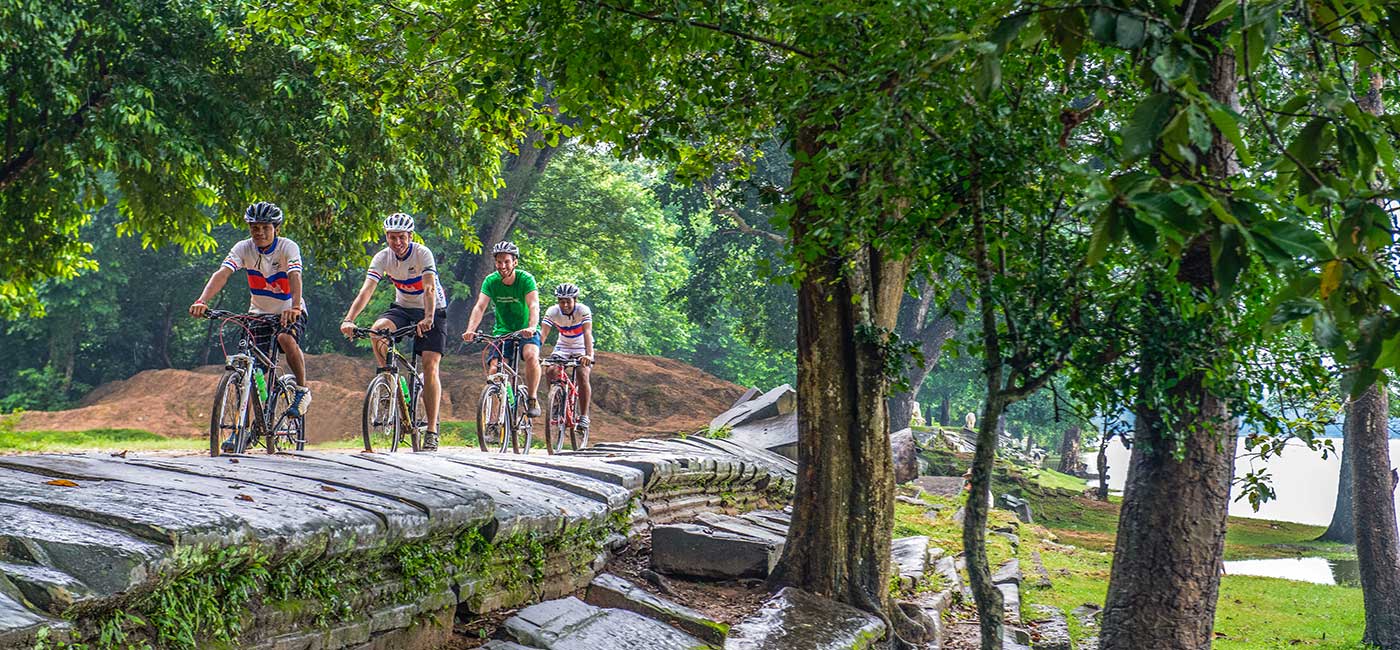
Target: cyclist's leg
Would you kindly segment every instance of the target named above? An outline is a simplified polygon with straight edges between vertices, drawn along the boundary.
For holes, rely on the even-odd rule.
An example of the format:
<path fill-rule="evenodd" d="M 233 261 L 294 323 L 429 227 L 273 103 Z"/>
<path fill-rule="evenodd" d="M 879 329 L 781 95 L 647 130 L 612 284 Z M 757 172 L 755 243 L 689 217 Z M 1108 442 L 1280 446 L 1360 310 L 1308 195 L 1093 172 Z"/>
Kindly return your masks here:
<path fill-rule="evenodd" d="M 310 394 L 306 376 L 304 355 L 299 345 L 299 340 L 304 332 L 306 317 L 304 312 L 287 330 L 278 334 L 277 341 L 297 382 L 297 390 L 291 401 L 291 415 L 303 417 L 310 403 Z"/>
<path fill-rule="evenodd" d="M 444 327 L 446 320 L 446 310 L 436 310 L 433 327 L 426 335 L 415 338 L 414 351 L 421 356 L 420 370 L 424 378 L 424 389 L 422 397 L 426 413 L 428 432 L 435 437 L 438 431 L 441 388 L 439 374 L 439 365 L 446 346 L 446 333 Z"/>
<path fill-rule="evenodd" d="M 591 375 L 591 366 L 580 365 L 576 368 L 577 372 L 577 383 L 578 397 L 577 401 L 578 407 L 578 415 L 581 422 L 588 422 L 591 391 L 590 377 Z"/>
<path fill-rule="evenodd" d="M 522 342 L 521 354 L 523 369 L 529 394 L 531 417 L 538 416 L 537 391 L 541 373 L 539 359 L 540 341 L 539 336 L 537 332 L 533 338 Z"/>
<path fill-rule="evenodd" d="M 396 303 L 391 303 L 390 307 L 378 317 L 371 328 L 377 330 L 385 329 L 394 330 L 416 322 L 421 319 L 421 310 L 418 318 L 413 318 L 413 314 Z M 388 342 L 382 339 L 376 338 L 373 341 L 373 348 L 379 367 L 387 367 L 387 358 Z"/>

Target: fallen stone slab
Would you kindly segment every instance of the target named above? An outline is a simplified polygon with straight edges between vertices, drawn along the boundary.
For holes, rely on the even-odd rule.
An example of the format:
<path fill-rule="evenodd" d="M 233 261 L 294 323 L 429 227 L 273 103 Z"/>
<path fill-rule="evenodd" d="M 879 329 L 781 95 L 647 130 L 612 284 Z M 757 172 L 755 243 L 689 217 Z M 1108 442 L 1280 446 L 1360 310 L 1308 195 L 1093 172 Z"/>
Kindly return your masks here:
<path fill-rule="evenodd" d="M 587 604 L 573 597 L 539 603 L 526 608 L 505 622 L 506 631 L 520 644 L 542 650 L 601 650 L 605 648 L 642 648 L 662 650 L 692 650 L 709 647 L 705 642 L 659 622 L 629 611 L 617 609 L 604 609 Z"/>
<path fill-rule="evenodd" d="M 561 471 L 575 473 L 596 480 L 614 484 L 627 490 L 634 496 L 640 492 L 643 486 L 643 474 L 638 470 L 568 452 L 543 456 L 533 454 L 527 455 L 497 455 L 499 459 L 526 466 L 544 466 Z"/>
<path fill-rule="evenodd" d="M 1032 622 L 1035 650 L 1073 650 L 1066 615 L 1059 609 L 1045 604 L 1031 604 L 1031 608 L 1036 614 L 1037 621 Z"/>
<path fill-rule="evenodd" d="M 528 466 L 505 463 L 493 458 L 488 458 L 480 455 L 462 456 L 439 454 L 439 457 L 458 463 L 506 474 L 553 487 L 604 503 L 611 509 L 619 509 L 626 505 L 633 493 L 621 486 L 553 468 L 538 465 Z"/>
<path fill-rule="evenodd" d="M 53 568 L 73 576 L 80 576 L 85 585 L 92 590 L 94 598 L 108 597 L 129 591 L 145 583 L 159 573 L 173 550 L 170 546 L 149 541 L 117 529 L 20 505 L 0 503 L 0 559 L 27 562 Z"/>
<path fill-rule="evenodd" d="M 709 527 L 691 524 L 667 524 L 653 527 L 651 565 L 653 570 L 666 574 L 719 578 L 766 578 L 776 564 L 781 554 L 776 543 L 742 535 L 715 530 Z"/>
<path fill-rule="evenodd" d="M 944 588 L 958 593 L 962 593 L 963 585 L 957 566 L 956 561 L 952 556 L 944 556 L 936 561 L 934 567 L 935 571 L 941 576 Z"/>
<path fill-rule="evenodd" d="M 995 585 L 997 589 L 1001 591 L 1003 597 L 1004 607 L 1006 614 L 1006 623 L 1013 625 L 1017 625 L 1021 622 L 1020 609 L 1021 602 L 1019 589 L 1016 583 L 1004 583 Z"/>
<path fill-rule="evenodd" d="M 911 428 L 906 427 L 890 435 L 894 471 L 896 484 L 906 483 L 918 477 L 918 449 L 913 437 Z"/>
<path fill-rule="evenodd" d="M 717 431 L 726 426 L 734 427 L 749 422 L 781 415 L 794 414 L 796 410 L 796 391 L 787 384 L 783 384 L 745 402 L 737 404 L 730 409 L 713 418 L 708 429 L 712 432 Z"/>
<path fill-rule="evenodd" d="M 772 530 L 744 519 L 718 513 L 704 512 L 697 515 L 697 520 L 709 527 L 717 530 L 750 537 L 777 545 L 779 554 L 786 542 L 785 531 L 781 533 Z"/>
<path fill-rule="evenodd" d="M 1033 571 L 1036 576 L 1035 587 L 1043 589 L 1049 589 L 1053 587 L 1053 583 L 1040 555 L 1039 551 L 1032 551 L 1031 556 Z"/>
<path fill-rule="evenodd" d="M 747 421 L 733 426 L 728 439 L 732 442 L 754 448 L 762 449 L 795 461 L 797 453 L 797 443 L 799 436 L 799 427 L 795 413 Z"/>
<path fill-rule="evenodd" d="M 0 647 L 8 648 L 37 647 L 36 636 L 41 629 L 48 627 L 53 634 L 68 629 L 71 625 L 63 620 L 42 615 L 31 611 L 16 597 L 10 593 L 3 583 L 3 576 L 0 576 Z"/>
<path fill-rule="evenodd" d="M 770 518 L 757 515 L 753 511 L 741 514 L 739 518 L 753 525 L 764 529 L 772 533 L 785 538 L 788 532 L 789 525 L 786 523 L 780 523 Z"/>
<path fill-rule="evenodd" d="M 885 625 L 879 618 L 850 606 L 788 586 L 767 600 L 756 614 L 734 626 L 724 646 L 725 650 L 862 650 L 873 647 L 885 636 Z"/>
<path fill-rule="evenodd" d="M 584 601 L 597 607 L 627 610 L 669 625 L 716 646 L 723 644 L 728 631 L 728 625 L 714 621 L 696 610 L 683 606 L 651 593 L 614 574 L 600 574 L 590 583 Z"/>
<path fill-rule="evenodd" d="M 1013 583 L 1019 585 L 1022 581 L 1022 574 L 1018 559 L 1012 558 L 998 568 L 992 575 L 992 580 L 993 584 Z"/>
<path fill-rule="evenodd" d="M 891 545 L 891 559 L 902 586 L 905 590 L 912 590 L 924 581 L 924 577 L 929 568 L 929 538 L 925 536 L 913 536 L 894 539 Z"/>
<path fill-rule="evenodd" d="M 482 650 L 537 650 L 506 640 L 492 640 L 481 646 Z"/>
<path fill-rule="evenodd" d="M 70 607 L 79 602 L 94 597 L 92 590 L 76 578 L 62 571 L 42 566 L 26 563 L 0 561 L 0 575 L 8 579 L 31 605 L 58 617 Z"/>
<path fill-rule="evenodd" d="M 998 505 L 1003 508 L 1012 511 L 1022 523 L 1033 523 L 1033 514 L 1029 502 L 1026 500 L 1011 494 L 1002 494 L 997 501 Z"/>

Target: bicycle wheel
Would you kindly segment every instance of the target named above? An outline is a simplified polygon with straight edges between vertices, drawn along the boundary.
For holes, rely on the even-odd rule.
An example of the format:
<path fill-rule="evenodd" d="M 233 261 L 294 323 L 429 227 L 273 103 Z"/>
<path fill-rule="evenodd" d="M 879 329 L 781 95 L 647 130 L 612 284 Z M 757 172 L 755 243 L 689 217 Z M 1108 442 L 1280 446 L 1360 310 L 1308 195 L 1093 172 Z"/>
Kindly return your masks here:
<path fill-rule="evenodd" d="M 398 442 L 394 383 L 390 374 L 382 373 L 375 376 L 367 386 L 362 412 L 362 434 L 365 452 L 387 449 L 391 452 L 396 451 Z"/>
<path fill-rule="evenodd" d="M 287 415 L 294 395 L 288 388 L 289 383 L 287 379 L 291 375 L 286 375 L 273 386 L 270 398 L 273 407 L 268 414 L 269 421 L 263 422 L 267 428 L 266 452 L 270 454 L 276 453 L 279 449 L 293 449 L 300 451 L 304 449 L 304 418 Z M 293 379 L 290 385 L 295 385 Z"/>
<path fill-rule="evenodd" d="M 565 434 L 568 420 L 566 410 L 566 388 L 560 384 L 551 384 L 549 391 L 547 404 L 548 410 L 546 414 L 544 433 L 547 453 L 552 454 L 563 449 Z"/>
<path fill-rule="evenodd" d="M 588 443 L 588 428 L 584 428 L 580 434 L 578 425 L 577 404 L 577 396 L 575 393 L 570 401 L 570 409 L 573 413 L 569 429 L 571 448 L 574 450 L 580 450 L 586 448 Z"/>
<path fill-rule="evenodd" d="M 224 374 L 218 383 L 211 412 L 210 431 L 210 453 L 211 457 L 220 455 L 222 442 L 232 436 L 238 441 L 244 437 L 243 432 L 239 431 L 239 414 L 243 411 L 242 398 L 242 372 L 231 371 Z"/>
<path fill-rule="evenodd" d="M 479 402 L 476 419 L 477 427 L 477 436 L 480 449 L 484 452 L 491 452 L 490 446 L 493 441 L 504 441 L 503 432 L 499 430 L 501 423 L 505 421 L 504 413 L 505 405 L 499 384 L 487 384 L 483 389 Z"/>
<path fill-rule="evenodd" d="M 399 434 L 396 439 L 401 443 L 407 443 L 412 451 L 416 452 L 421 451 L 422 436 L 419 422 L 423 421 L 421 401 L 417 392 L 411 392 L 407 402 L 401 393 L 396 395 L 396 405 L 400 412 L 398 420 L 399 424 Z"/>
<path fill-rule="evenodd" d="M 518 386 L 516 406 L 513 413 L 514 421 L 510 437 L 510 447 L 514 454 L 529 454 L 532 434 L 532 427 L 527 408 L 528 401 L 523 396 L 528 395 L 523 386 Z M 502 444 L 503 453 L 506 447 Z"/>

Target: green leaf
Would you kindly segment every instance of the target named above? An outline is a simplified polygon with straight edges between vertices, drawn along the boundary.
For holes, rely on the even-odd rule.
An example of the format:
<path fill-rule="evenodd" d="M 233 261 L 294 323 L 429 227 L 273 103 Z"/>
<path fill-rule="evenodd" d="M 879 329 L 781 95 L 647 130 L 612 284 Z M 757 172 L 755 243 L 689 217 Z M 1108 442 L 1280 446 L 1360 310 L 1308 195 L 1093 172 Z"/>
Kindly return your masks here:
<path fill-rule="evenodd" d="M 1274 325 L 1283 325 L 1293 321 L 1302 319 L 1317 313 L 1323 310 L 1323 305 L 1315 299 L 1307 297 L 1299 297 L 1286 300 L 1279 304 L 1270 318 L 1270 323 Z"/>
<path fill-rule="evenodd" d="M 1010 43 L 1017 35 L 1027 22 L 1031 14 L 1027 11 L 1006 17 L 999 21 L 989 36 L 989 40 L 997 45 L 1000 51 L 1005 51 Z"/>
<path fill-rule="evenodd" d="M 1241 272 L 1248 263 L 1248 257 L 1245 249 L 1243 236 L 1238 228 L 1224 223 L 1220 228 L 1218 238 L 1211 243 L 1215 280 L 1221 296 L 1227 296 L 1232 293 Z"/>
<path fill-rule="evenodd" d="M 1091 32 L 1095 40 L 1104 43 L 1112 43 L 1115 39 L 1117 20 L 1116 21 L 1117 10 L 1106 8 L 1098 8 L 1093 14 L 1091 20 Z"/>
<path fill-rule="evenodd" d="M 1252 227 L 1252 231 L 1256 238 L 1267 239 L 1288 253 L 1301 258 L 1320 259 L 1330 257 L 1331 253 L 1324 241 L 1315 233 L 1293 223 L 1277 221 L 1256 223 Z"/>
<path fill-rule="evenodd" d="M 1117 43 L 1121 48 L 1131 50 L 1142 46 L 1145 40 L 1146 32 L 1146 25 L 1144 19 L 1125 13 L 1120 13 L 1117 17 L 1115 35 Z"/>
<path fill-rule="evenodd" d="M 1234 113 L 1218 106 L 1213 106 L 1207 109 L 1207 113 L 1217 130 L 1229 141 L 1234 145 L 1236 153 L 1243 165 L 1250 166 L 1254 164 L 1252 156 L 1245 144 L 1240 131 L 1238 121 Z"/>
<path fill-rule="evenodd" d="M 1323 134 L 1323 130 L 1328 124 L 1327 119 L 1318 117 L 1312 120 L 1303 128 L 1287 148 L 1288 153 L 1305 165 L 1310 167 L 1319 160 L 1321 155 L 1320 144 Z"/>
<path fill-rule="evenodd" d="M 1122 157 L 1125 163 L 1130 163 L 1151 153 L 1159 136 L 1171 117 L 1174 99 L 1170 93 L 1157 93 L 1146 98 L 1135 109 L 1123 131 L 1122 138 Z"/>
<path fill-rule="evenodd" d="M 986 99 L 1000 86 L 1001 76 L 1000 58 L 994 54 L 987 54 L 980 57 L 974 71 L 975 89 L 979 98 Z"/>
<path fill-rule="evenodd" d="M 1117 217 L 1115 210 L 1110 207 L 1102 212 L 1095 224 L 1086 259 L 1086 263 L 1091 266 L 1103 260 L 1106 255 L 1109 246 L 1115 238 L 1114 233 L 1119 229 L 1112 223 Z"/>
<path fill-rule="evenodd" d="M 1233 18 L 1239 9 L 1239 5 L 1234 2 L 1222 2 L 1215 7 L 1198 28 L 1202 28 L 1207 27 L 1228 18 Z"/>
<path fill-rule="evenodd" d="M 1400 368 L 1400 334 L 1384 341 L 1382 345 L 1381 351 L 1374 365 L 1375 369 Z"/>
<path fill-rule="evenodd" d="M 1328 312 L 1320 311 L 1312 315 L 1312 331 L 1314 339 L 1320 346 L 1326 349 L 1333 350 L 1343 347 L 1344 340 L 1334 320 Z"/>

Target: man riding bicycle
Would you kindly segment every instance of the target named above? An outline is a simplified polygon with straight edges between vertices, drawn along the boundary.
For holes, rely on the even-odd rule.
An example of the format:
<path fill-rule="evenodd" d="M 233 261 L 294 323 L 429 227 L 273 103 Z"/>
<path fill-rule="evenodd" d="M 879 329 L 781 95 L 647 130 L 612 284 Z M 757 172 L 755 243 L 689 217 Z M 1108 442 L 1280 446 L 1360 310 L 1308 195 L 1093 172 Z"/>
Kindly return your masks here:
<path fill-rule="evenodd" d="M 513 357 L 515 344 L 521 345 L 521 354 L 528 391 L 528 415 L 535 418 L 540 415 L 537 392 L 540 375 L 539 358 L 540 339 L 538 325 L 540 313 L 536 281 L 530 273 L 516 268 L 519 260 L 519 249 L 509 241 L 501 241 L 494 246 L 492 251 L 496 270 L 483 281 L 481 292 L 470 316 L 463 340 L 469 342 L 475 339 L 477 329 L 488 305 L 493 307 L 495 321 L 493 337 L 514 333 L 522 337 L 522 341 L 508 341 L 499 349 L 493 347 L 489 353 L 487 375 L 495 373 L 499 359 Z"/>
<path fill-rule="evenodd" d="M 395 212 L 382 221 L 387 247 L 377 253 L 371 262 L 361 289 L 346 314 L 339 330 L 349 338 L 353 337 L 356 318 L 368 303 L 380 280 L 387 276 L 395 287 L 395 299 L 388 309 L 377 318 L 372 330 L 391 330 L 417 323 L 417 335 L 414 340 L 414 353 L 422 357 L 421 369 L 424 375 L 424 402 L 428 425 L 421 448 L 425 451 L 437 451 L 439 442 L 438 425 L 440 394 L 439 366 L 445 347 L 446 295 L 436 273 L 434 254 L 424 245 L 411 241 L 416 224 L 410 215 Z M 373 341 L 373 350 L 380 367 L 386 366 L 388 342 L 376 337 Z"/>
<path fill-rule="evenodd" d="M 307 316 L 302 290 L 302 263 L 299 247 L 294 241 L 277 235 L 284 218 L 281 209 L 273 203 L 257 202 L 246 208 L 244 216 L 251 237 L 235 244 L 220 266 L 211 276 L 199 297 L 189 308 L 190 316 L 203 317 L 208 309 L 207 302 L 220 292 L 232 274 L 240 270 L 246 270 L 250 296 L 249 312 L 256 315 L 279 315 L 278 324 L 256 323 L 249 327 L 256 347 L 266 349 L 273 334 L 295 377 L 297 385 L 288 413 L 294 417 L 303 417 L 311 402 L 310 391 L 306 384 L 305 362 L 299 341 L 304 332 Z M 221 446 L 230 453 L 234 446 L 231 438 Z"/>
<path fill-rule="evenodd" d="M 570 283 L 562 283 L 555 288 L 557 303 L 547 310 L 543 319 L 541 339 L 547 341 L 552 327 L 560 333 L 550 356 L 563 356 L 577 360 L 578 414 L 577 430 L 585 434 L 589 428 L 589 408 L 591 389 L 590 384 L 591 366 L 594 361 L 594 344 L 591 311 L 588 306 L 578 301 L 579 287 Z"/>

